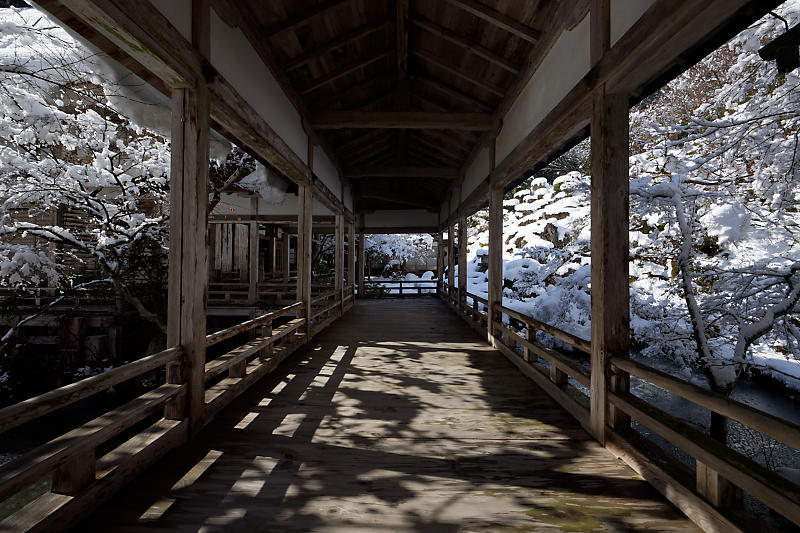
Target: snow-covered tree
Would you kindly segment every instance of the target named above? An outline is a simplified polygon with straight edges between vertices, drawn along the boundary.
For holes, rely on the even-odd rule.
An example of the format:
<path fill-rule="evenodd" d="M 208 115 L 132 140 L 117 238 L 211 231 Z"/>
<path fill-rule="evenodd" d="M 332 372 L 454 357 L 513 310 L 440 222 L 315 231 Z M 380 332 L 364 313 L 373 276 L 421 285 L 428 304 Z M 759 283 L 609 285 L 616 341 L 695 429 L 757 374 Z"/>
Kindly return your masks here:
<path fill-rule="evenodd" d="M 105 280 L 146 319 L 163 327 L 163 322 L 156 311 L 147 308 L 131 289 L 130 255 L 144 250 L 161 252 L 166 242 L 166 197 L 168 193 L 169 148 L 166 137 L 133 121 L 133 113 L 151 104 L 139 100 L 135 80 L 121 78 L 111 65 L 34 10 L 1 10 L 0 31 L 0 284 L 12 287 L 33 287 L 43 284 L 69 291 L 88 281 Z M 152 260 L 161 261 L 160 253 Z"/>

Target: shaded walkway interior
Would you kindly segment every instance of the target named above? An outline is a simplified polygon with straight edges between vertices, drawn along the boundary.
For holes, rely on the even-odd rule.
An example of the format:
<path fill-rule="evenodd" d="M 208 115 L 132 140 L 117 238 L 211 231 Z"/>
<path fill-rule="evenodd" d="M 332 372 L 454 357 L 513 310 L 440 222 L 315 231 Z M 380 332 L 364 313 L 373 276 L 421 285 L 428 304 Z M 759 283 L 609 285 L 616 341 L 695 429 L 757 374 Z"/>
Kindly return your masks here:
<path fill-rule="evenodd" d="M 591 439 L 572 418 L 479 337 L 438 299 L 360 301 L 352 310 L 227 408 L 191 444 L 170 454 L 76 529 L 82 531 L 525 531 L 537 530 L 596 531 L 695 530 L 694 526 L 635 473 Z"/>

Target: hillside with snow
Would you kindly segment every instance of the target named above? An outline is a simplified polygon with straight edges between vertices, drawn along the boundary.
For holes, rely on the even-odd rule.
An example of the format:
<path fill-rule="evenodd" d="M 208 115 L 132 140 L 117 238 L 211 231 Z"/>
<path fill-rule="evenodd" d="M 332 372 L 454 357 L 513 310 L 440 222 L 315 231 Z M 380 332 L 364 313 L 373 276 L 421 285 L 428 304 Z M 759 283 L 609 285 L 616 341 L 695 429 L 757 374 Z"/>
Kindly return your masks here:
<path fill-rule="evenodd" d="M 728 391 L 739 376 L 756 370 L 800 390 L 800 176 L 798 172 L 800 109 L 800 77 L 797 70 L 780 74 L 774 62 L 764 62 L 757 49 L 800 21 L 800 0 L 783 3 L 776 16 L 767 16 L 631 111 L 630 266 L 632 353 L 668 365 L 688 378 L 704 380 L 717 390 Z M 504 305 L 587 339 L 590 334 L 590 177 L 585 166 L 552 179 L 533 177 L 506 196 L 504 204 Z M 487 280 L 480 261 L 488 242 L 485 211 L 471 218 L 467 291 L 487 297 Z M 589 155 L 587 140 L 576 147 L 578 161 Z"/>

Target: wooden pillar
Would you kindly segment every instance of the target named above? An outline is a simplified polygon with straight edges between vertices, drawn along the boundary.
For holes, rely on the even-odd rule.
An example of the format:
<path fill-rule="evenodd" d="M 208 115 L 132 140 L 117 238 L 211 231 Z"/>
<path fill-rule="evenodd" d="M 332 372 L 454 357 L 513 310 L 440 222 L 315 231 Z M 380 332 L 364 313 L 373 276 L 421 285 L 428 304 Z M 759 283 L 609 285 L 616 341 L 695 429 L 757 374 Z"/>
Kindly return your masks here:
<path fill-rule="evenodd" d="M 338 300 L 340 313 L 343 310 L 344 286 L 344 215 L 337 215 L 335 218 L 335 246 L 334 269 L 335 274 L 334 289 L 336 293 L 335 300 Z"/>
<path fill-rule="evenodd" d="M 356 270 L 356 281 L 358 289 L 358 298 L 365 298 L 365 274 L 364 276 L 366 254 L 365 250 L 366 246 L 366 237 L 363 232 L 359 234 L 358 249 L 358 262 Z"/>
<path fill-rule="evenodd" d="M 444 275 L 444 249 L 443 232 L 439 230 L 436 235 L 437 251 L 437 275 L 438 283 L 437 294 L 443 285 Z"/>
<path fill-rule="evenodd" d="M 356 252 L 355 227 L 352 222 L 348 224 L 348 258 L 347 281 L 347 286 L 350 288 L 348 294 L 353 295 L 353 286 L 355 282 L 356 268 Z"/>
<path fill-rule="evenodd" d="M 289 232 L 284 229 L 282 239 L 282 257 L 283 279 L 288 282 L 290 278 L 290 274 L 291 266 L 290 261 L 291 255 L 291 237 Z"/>
<path fill-rule="evenodd" d="M 613 357 L 628 357 L 630 328 L 629 303 L 629 101 L 628 95 L 607 93 L 605 84 L 594 88 L 591 127 L 591 331 L 591 425 L 595 438 L 604 444 L 607 424 L 619 432 L 630 426 L 630 419 L 623 413 L 608 405 L 607 390 L 628 391 L 629 377 L 626 373 L 609 374 L 609 360 Z M 592 63 L 597 64 L 609 47 L 609 2 L 605 0 L 593 0 L 591 13 L 592 45 Z"/>
<path fill-rule="evenodd" d="M 458 307 L 461 312 L 466 308 L 467 277 L 467 234 L 466 217 L 461 216 L 458 221 L 458 258 Z"/>
<path fill-rule="evenodd" d="M 171 383 L 187 383 L 186 403 L 182 405 L 174 402 L 167 406 L 165 417 L 176 419 L 188 417 L 192 434 L 202 426 L 204 399 L 207 268 L 206 256 L 209 149 L 209 108 L 208 93 L 205 85 L 199 84 L 197 88 L 182 88 L 172 90 L 172 111 L 173 117 L 171 145 L 170 240 L 168 288 L 168 346 L 184 346 L 184 356 L 181 365 L 169 365 L 167 379 Z"/>
<path fill-rule="evenodd" d="M 248 285 L 248 300 L 251 306 L 258 302 L 259 262 L 259 231 L 258 222 L 252 220 L 249 224 L 249 252 Z"/>
<path fill-rule="evenodd" d="M 267 262 L 271 278 L 274 278 L 276 274 L 277 254 L 277 238 L 274 232 L 270 238 L 270 248 L 268 252 Z M 272 228 L 275 232 L 277 229 Z"/>
<path fill-rule="evenodd" d="M 296 252 L 297 266 L 297 298 L 303 305 L 300 312 L 300 316 L 305 317 L 307 321 L 305 331 L 310 334 L 311 306 L 311 272 L 312 250 L 312 184 L 299 186 L 299 203 L 297 248 Z"/>
<path fill-rule="evenodd" d="M 502 275 L 503 263 L 502 257 L 503 253 L 502 245 L 503 235 L 503 187 L 490 186 L 489 201 L 489 226 L 488 259 L 488 314 L 487 329 L 489 342 L 494 346 L 494 323 L 499 321 L 500 315 L 497 305 L 502 303 L 503 273 Z"/>
<path fill-rule="evenodd" d="M 448 302 L 452 301 L 454 292 L 455 270 L 455 233 L 453 224 L 448 224 L 447 258 L 448 266 L 448 273 L 447 277 L 448 281 Z"/>

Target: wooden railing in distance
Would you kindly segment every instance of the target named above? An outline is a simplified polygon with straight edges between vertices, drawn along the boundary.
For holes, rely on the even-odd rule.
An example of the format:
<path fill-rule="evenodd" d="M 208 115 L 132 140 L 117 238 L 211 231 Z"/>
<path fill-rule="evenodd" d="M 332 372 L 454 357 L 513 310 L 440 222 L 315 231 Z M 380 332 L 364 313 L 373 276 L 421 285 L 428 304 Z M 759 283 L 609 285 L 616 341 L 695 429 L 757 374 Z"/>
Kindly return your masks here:
<path fill-rule="evenodd" d="M 306 318 L 294 318 L 279 327 L 273 328 L 273 322 L 277 319 L 292 313 L 296 314 L 302 307 L 301 301 L 214 333 L 207 335 L 206 340 L 207 348 L 242 334 L 249 333 L 249 341 L 205 363 L 205 382 L 215 381 L 208 386 L 205 395 L 204 419 L 207 423 L 224 407 L 256 381 L 273 370 L 304 341 L 305 334 L 299 331 L 306 323 Z M 227 372 L 226 378 L 218 379 L 220 375 Z"/>
<path fill-rule="evenodd" d="M 98 448 L 142 421 L 163 410 L 169 402 L 180 401 L 185 394 L 185 384 L 163 384 L 96 418 L 41 445 L 0 467 L 0 501 L 51 475 L 51 490 L 0 522 L 0 531 L 51 531 L 58 530 L 89 508 L 105 495 L 113 492 L 167 451 L 185 442 L 188 435 L 188 420 L 170 420 L 162 417 L 147 428 L 98 457 Z M 67 406 L 118 384 L 132 380 L 179 360 L 183 350 L 174 347 L 13 405 L 0 410 L 0 430 L 5 431 Z"/>
<path fill-rule="evenodd" d="M 691 471 L 672 455 L 652 445 L 632 431 L 618 431 L 606 426 L 606 446 L 652 484 L 695 522 L 707 531 L 741 531 L 741 512 L 727 508 L 717 488 L 709 485 L 718 477 L 740 488 L 792 522 L 800 526 L 800 487 L 787 479 L 644 400 L 631 394 L 606 391 L 609 409 L 619 409 L 677 448 L 694 458 L 698 467 L 696 472 Z M 591 428 L 587 397 L 581 390 L 567 386 L 570 377 L 592 394 L 589 367 L 590 342 L 501 305 L 497 316 L 509 316 L 509 326 L 498 321 L 492 328 L 494 345 L 526 375 L 539 385 L 574 416 L 587 430 Z M 608 370 L 622 371 L 728 418 L 796 450 L 800 450 L 800 427 L 783 419 L 630 359 L 613 358 Z M 444 288 L 438 294 L 469 323 L 486 334 L 482 326 L 488 301 L 468 292 L 464 294 L 466 300 L 472 299 L 472 307 L 462 305 Z M 572 348 L 572 357 L 543 345 L 535 338 L 538 333 L 546 334 Z M 683 482 L 686 472 L 697 477 L 692 486 Z M 538 364 L 539 360 L 547 361 L 549 370 Z M 523 328 L 512 327 L 515 321 Z"/>
<path fill-rule="evenodd" d="M 439 283 L 435 278 L 428 280 L 395 280 L 365 281 L 365 286 L 364 297 L 396 297 L 436 295 Z M 395 289 L 398 292 L 394 293 Z"/>

